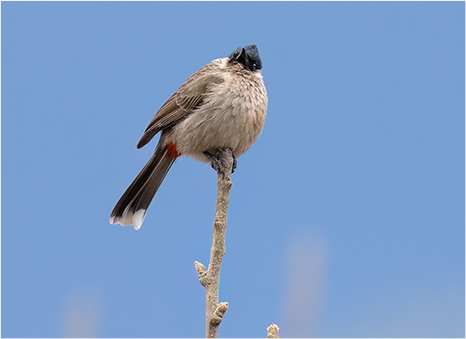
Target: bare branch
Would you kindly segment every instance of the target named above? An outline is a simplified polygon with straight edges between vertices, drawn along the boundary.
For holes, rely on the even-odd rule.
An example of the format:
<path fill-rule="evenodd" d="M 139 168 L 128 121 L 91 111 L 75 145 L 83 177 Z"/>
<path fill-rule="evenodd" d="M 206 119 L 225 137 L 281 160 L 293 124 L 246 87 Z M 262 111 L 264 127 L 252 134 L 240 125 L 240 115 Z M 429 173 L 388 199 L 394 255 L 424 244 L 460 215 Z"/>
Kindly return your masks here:
<path fill-rule="evenodd" d="M 225 245 L 225 237 L 227 221 L 229 198 L 232 184 L 231 179 L 231 174 L 236 167 L 236 160 L 231 149 L 218 149 L 215 155 L 205 152 L 212 162 L 212 167 L 218 172 L 218 187 L 216 211 L 212 244 L 210 259 L 208 269 L 201 263 L 196 260 L 194 264 L 199 276 L 199 281 L 206 289 L 206 338 L 218 338 L 218 328 L 228 307 L 228 302 L 218 302 L 220 274 L 221 264 L 226 250 Z M 278 325 L 272 324 L 267 329 L 268 333 L 266 338 L 279 338 L 278 334 L 279 330 Z"/>
<path fill-rule="evenodd" d="M 209 155 L 213 157 L 212 166 L 217 170 L 218 176 L 218 188 L 216 212 L 214 223 L 214 227 L 212 245 L 209 265 L 207 271 L 204 265 L 196 261 L 195 267 L 199 275 L 199 281 L 206 289 L 206 338 L 218 338 L 218 327 L 222 320 L 224 315 L 228 308 L 228 303 L 224 302 L 219 304 L 219 286 L 221 265 L 225 251 L 225 236 L 230 192 L 232 184 L 231 179 L 231 173 L 236 162 L 231 149 L 219 149 L 215 156 Z"/>

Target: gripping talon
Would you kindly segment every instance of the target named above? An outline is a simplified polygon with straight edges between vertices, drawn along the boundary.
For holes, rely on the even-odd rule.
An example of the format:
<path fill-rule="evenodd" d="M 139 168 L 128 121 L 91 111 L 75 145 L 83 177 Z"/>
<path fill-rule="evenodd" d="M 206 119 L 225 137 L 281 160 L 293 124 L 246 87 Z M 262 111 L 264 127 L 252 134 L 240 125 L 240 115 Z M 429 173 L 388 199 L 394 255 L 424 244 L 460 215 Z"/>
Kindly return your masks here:
<path fill-rule="evenodd" d="M 223 178 L 225 178 L 225 167 L 226 167 L 223 162 L 223 160 L 224 162 L 226 157 L 231 156 L 232 162 L 232 166 L 231 173 L 235 173 L 234 172 L 237 166 L 237 161 L 232 149 L 218 148 L 215 155 L 207 151 L 203 152 L 206 157 L 211 161 L 211 165 L 214 170 L 219 174 L 222 174 Z"/>
<path fill-rule="evenodd" d="M 232 168 L 232 172 L 230 173 L 234 173 L 234 172 L 237 167 L 237 160 L 232 149 L 230 148 L 231 153 L 233 160 Z"/>

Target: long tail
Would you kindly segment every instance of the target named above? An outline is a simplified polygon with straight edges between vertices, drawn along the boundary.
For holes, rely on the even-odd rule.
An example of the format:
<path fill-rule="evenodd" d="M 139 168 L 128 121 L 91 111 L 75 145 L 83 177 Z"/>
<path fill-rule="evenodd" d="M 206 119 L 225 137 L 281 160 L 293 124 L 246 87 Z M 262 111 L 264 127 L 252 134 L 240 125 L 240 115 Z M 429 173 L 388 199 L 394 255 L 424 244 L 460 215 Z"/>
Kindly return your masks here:
<path fill-rule="evenodd" d="M 166 147 L 159 144 L 154 154 L 147 163 L 122 196 L 117 203 L 110 216 L 110 224 L 121 224 L 122 226 L 133 225 L 136 230 L 140 228 L 144 220 L 146 212 L 154 196 L 172 165 L 175 160 L 175 158 L 169 156 L 169 152 Z"/>

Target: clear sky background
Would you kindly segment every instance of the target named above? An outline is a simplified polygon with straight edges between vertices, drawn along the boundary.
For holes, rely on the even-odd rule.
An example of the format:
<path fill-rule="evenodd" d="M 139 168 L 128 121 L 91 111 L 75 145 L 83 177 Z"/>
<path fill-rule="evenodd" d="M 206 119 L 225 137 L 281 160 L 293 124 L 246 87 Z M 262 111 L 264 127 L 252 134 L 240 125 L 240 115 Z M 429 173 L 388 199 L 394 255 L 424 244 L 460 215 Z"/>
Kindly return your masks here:
<path fill-rule="evenodd" d="M 105 337 L 203 337 L 205 289 L 199 284 L 194 260 L 208 264 L 216 195 L 216 174 L 209 166 L 183 157 L 175 164 L 156 195 L 140 231 L 107 223 L 113 206 L 153 152 L 156 141 L 137 151 L 136 144 L 158 108 L 192 73 L 213 59 L 226 57 L 239 46 L 257 43 L 263 63 L 263 74 L 269 97 L 268 118 L 262 135 L 249 152 L 240 158 L 233 180 L 227 231 L 227 251 L 222 268 L 220 298 L 231 305 L 220 328 L 221 337 L 265 337 L 268 324 L 277 323 L 282 336 L 357 337 L 460 337 L 465 335 L 465 234 L 464 193 L 465 133 L 465 2 L 256 2 L 221 3 L 127 2 L 1 2 L 2 173 L 1 285 L 2 337 L 100 336 Z"/>

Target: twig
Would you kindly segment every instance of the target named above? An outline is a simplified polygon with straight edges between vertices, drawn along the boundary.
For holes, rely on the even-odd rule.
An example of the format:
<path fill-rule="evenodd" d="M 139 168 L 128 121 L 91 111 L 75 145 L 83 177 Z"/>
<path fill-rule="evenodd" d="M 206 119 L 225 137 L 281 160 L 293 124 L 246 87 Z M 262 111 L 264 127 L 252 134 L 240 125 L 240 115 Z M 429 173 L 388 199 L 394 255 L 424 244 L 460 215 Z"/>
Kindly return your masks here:
<path fill-rule="evenodd" d="M 235 160 L 232 151 L 228 149 L 219 149 L 214 157 L 216 158 L 216 162 L 212 161 L 212 166 L 217 170 L 218 176 L 218 188 L 216 212 L 214 223 L 214 228 L 212 245 L 209 265 L 207 271 L 204 265 L 199 262 L 195 261 L 195 267 L 199 275 L 199 281 L 206 289 L 206 338 L 218 338 L 218 328 L 228 307 L 228 303 L 225 302 L 219 303 L 219 288 L 220 272 L 222 260 L 225 253 L 225 236 L 230 192 L 232 184 L 231 179 L 231 175 Z"/>
<path fill-rule="evenodd" d="M 278 331 L 279 333 L 279 327 L 276 325 L 272 323 L 267 329 L 267 338 L 279 338 Z"/>

